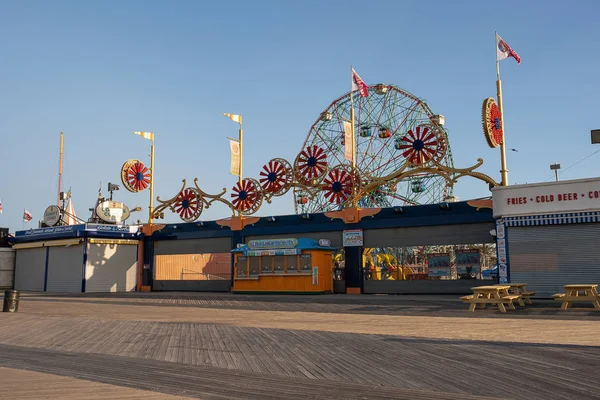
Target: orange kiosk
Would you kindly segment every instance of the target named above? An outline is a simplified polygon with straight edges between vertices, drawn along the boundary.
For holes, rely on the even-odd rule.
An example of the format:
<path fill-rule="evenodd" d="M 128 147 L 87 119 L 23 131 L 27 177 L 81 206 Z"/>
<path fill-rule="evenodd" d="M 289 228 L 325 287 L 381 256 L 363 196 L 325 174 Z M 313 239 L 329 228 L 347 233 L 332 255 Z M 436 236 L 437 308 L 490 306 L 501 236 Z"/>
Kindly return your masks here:
<path fill-rule="evenodd" d="M 333 291 L 333 249 L 329 240 L 323 239 L 318 240 L 301 238 L 300 239 L 290 238 L 288 239 L 275 239 L 253 240 L 233 250 L 235 267 L 233 289 L 234 293 L 264 292 L 307 293 L 329 293 Z"/>

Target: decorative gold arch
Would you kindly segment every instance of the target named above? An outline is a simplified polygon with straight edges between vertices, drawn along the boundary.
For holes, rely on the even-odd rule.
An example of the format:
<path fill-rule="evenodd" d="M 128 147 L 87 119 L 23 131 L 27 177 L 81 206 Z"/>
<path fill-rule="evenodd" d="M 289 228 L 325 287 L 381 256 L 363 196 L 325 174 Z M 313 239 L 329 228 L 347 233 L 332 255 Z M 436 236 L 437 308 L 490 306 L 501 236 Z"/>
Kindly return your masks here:
<path fill-rule="evenodd" d="M 181 188 L 175 196 L 163 201 L 160 196 L 156 199 L 159 204 L 154 210 L 153 218 L 158 219 L 164 218 L 164 212 L 168 210 L 179 215 L 184 222 L 193 222 L 197 220 L 205 209 L 209 208 L 215 203 L 221 203 L 227 206 L 232 212 L 231 218 L 220 220 L 221 224 L 233 228 L 242 229 L 245 224 L 256 222 L 256 218 L 248 217 L 260 209 L 263 202 L 271 203 L 273 197 L 283 195 L 293 188 L 301 189 L 310 198 L 314 198 L 320 190 L 324 190 L 324 178 L 331 170 L 346 171 L 353 186 L 351 193 L 341 204 L 343 210 L 325 213 L 332 218 L 341 218 L 350 223 L 358 222 L 363 217 L 376 214 L 380 209 L 361 209 L 355 206 L 358 200 L 382 185 L 386 185 L 393 188 L 402 181 L 414 176 L 425 174 L 441 176 L 447 182 L 448 186 L 452 186 L 460 179 L 464 177 L 472 177 L 488 184 L 490 188 L 500 184 L 487 175 L 476 171 L 483 163 L 483 159 L 479 158 L 475 165 L 465 168 L 451 168 L 438 163 L 430 163 L 423 165 L 410 165 L 384 177 L 374 178 L 366 176 L 362 177 L 348 166 L 342 165 L 326 169 L 312 180 L 298 179 L 299 171 L 299 165 L 285 171 L 292 176 L 283 180 L 283 184 L 276 191 L 268 189 L 267 181 L 263 177 L 262 182 L 252 179 L 257 190 L 253 199 L 255 206 L 244 210 L 226 198 L 228 192 L 225 187 L 218 194 L 210 194 L 201 189 L 198 183 L 198 178 L 194 178 L 193 185 L 188 187 L 186 179 L 183 179 Z M 236 193 L 231 192 L 230 197 L 235 197 Z M 242 181 L 251 181 L 246 178 Z"/>

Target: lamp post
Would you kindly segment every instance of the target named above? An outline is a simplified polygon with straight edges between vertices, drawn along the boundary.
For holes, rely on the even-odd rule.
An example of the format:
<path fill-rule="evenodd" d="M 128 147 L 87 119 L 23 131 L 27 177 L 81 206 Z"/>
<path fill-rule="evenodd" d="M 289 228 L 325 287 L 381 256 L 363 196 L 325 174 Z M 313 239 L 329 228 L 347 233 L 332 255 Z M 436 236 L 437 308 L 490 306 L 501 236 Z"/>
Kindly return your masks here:
<path fill-rule="evenodd" d="M 153 203 L 154 176 L 154 132 L 141 132 L 137 131 L 133 133 L 151 141 L 150 166 L 150 185 L 149 190 L 150 194 L 149 211 L 148 225 L 152 225 L 153 221 L 153 214 L 154 210 Z"/>
<path fill-rule="evenodd" d="M 555 173 L 555 178 L 557 182 L 559 181 L 558 170 L 561 169 L 561 165 L 557 163 L 550 165 L 550 170 L 553 170 Z"/>
<path fill-rule="evenodd" d="M 594 129 L 596 130 L 591 130 L 591 143 L 594 144 L 600 144 L 600 129 Z"/>

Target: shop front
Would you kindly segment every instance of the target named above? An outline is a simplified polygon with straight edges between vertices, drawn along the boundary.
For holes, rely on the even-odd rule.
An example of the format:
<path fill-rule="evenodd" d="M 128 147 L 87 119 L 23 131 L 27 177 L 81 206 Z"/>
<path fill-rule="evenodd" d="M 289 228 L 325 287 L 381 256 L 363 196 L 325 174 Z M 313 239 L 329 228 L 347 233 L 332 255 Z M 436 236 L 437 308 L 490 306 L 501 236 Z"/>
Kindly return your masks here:
<path fill-rule="evenodd" d="M 330 240 L 326 239 L 317 240 L 305 238 L 281 238 L 271 239 L 249 240 L 247 244 L 242 244 L 237 248 L 233 250 L 235 267 L 234 272 L 233 292 L 242 293 L 252 292 L 257 293 L 274 292 L 297 293 L 331 293 L 333 289 L 333 249 Z"/>
<path fill-rule="evenodd" d="M 539 297 L 548 298 L 555 293 L 564 292 L 563 285 L 576 284 L 600 283 L 600 178 L 498 187 L 493 189 L 493 204 L 496 221 L 496 238 L 498 255 L 499 277 L 501 283 L 510 282 L 527 283 L 530 290 L 536 291 Z"/>
<path fill-rule="evenodd" d="M 138 260 L 138 246 L 140 235 L 137 227 L 123 227 L 94 224 L 80 224 L 82 225 L 63 226 L 29 230 L 16 232 L 13 248 L 16 253 L 14 284 L 15 290 L 64 293 L 99 292 L 120 292 L 135 291 L 137 282 Z"/>

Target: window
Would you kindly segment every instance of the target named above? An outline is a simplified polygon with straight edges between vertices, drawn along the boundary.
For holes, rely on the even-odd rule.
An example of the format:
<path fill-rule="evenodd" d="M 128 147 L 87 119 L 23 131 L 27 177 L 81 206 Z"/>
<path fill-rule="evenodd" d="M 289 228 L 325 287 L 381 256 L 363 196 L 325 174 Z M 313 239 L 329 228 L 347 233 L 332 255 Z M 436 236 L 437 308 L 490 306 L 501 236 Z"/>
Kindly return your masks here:
<path fill-rule="evenodd" d="M 272 274 L 273 272 L 273 256 L 262 256 L 261 259 L 261 274 Z"/>
<path fill-rule="evenodd" d="M 259 275 L 260 267 L 260 257 L 249 257 L 249 276 L 252 277 L 256 277 Z"/>
<path fill-rule="evenodd" d="M 283 256 L 275 256 L 274 259 L 274 270 L 275 274 L 283 274 L 284 272 L 284 263 L 285 257 Z"/>
<path fill-rule="evenodd" d="M 248 266 L 247 257 L 238 257 L 237 260 L 237 277 L 239 278 L 243 278 L 247 277 L 248 273 Z"/>
<path fill-rule="evenodd" d="M 300 268 L 301 272 L 306 273 L 311 273 L 312 271 L 312 258 L 310 254 L 304 254 L 300 256 Z"/>
<path fill-rule="evenodd" d="M 287 255 L 289 256 L 285 256 L 287 272 L 292 274 L 298 272 L 298 257 L 295 255 Z"/>

